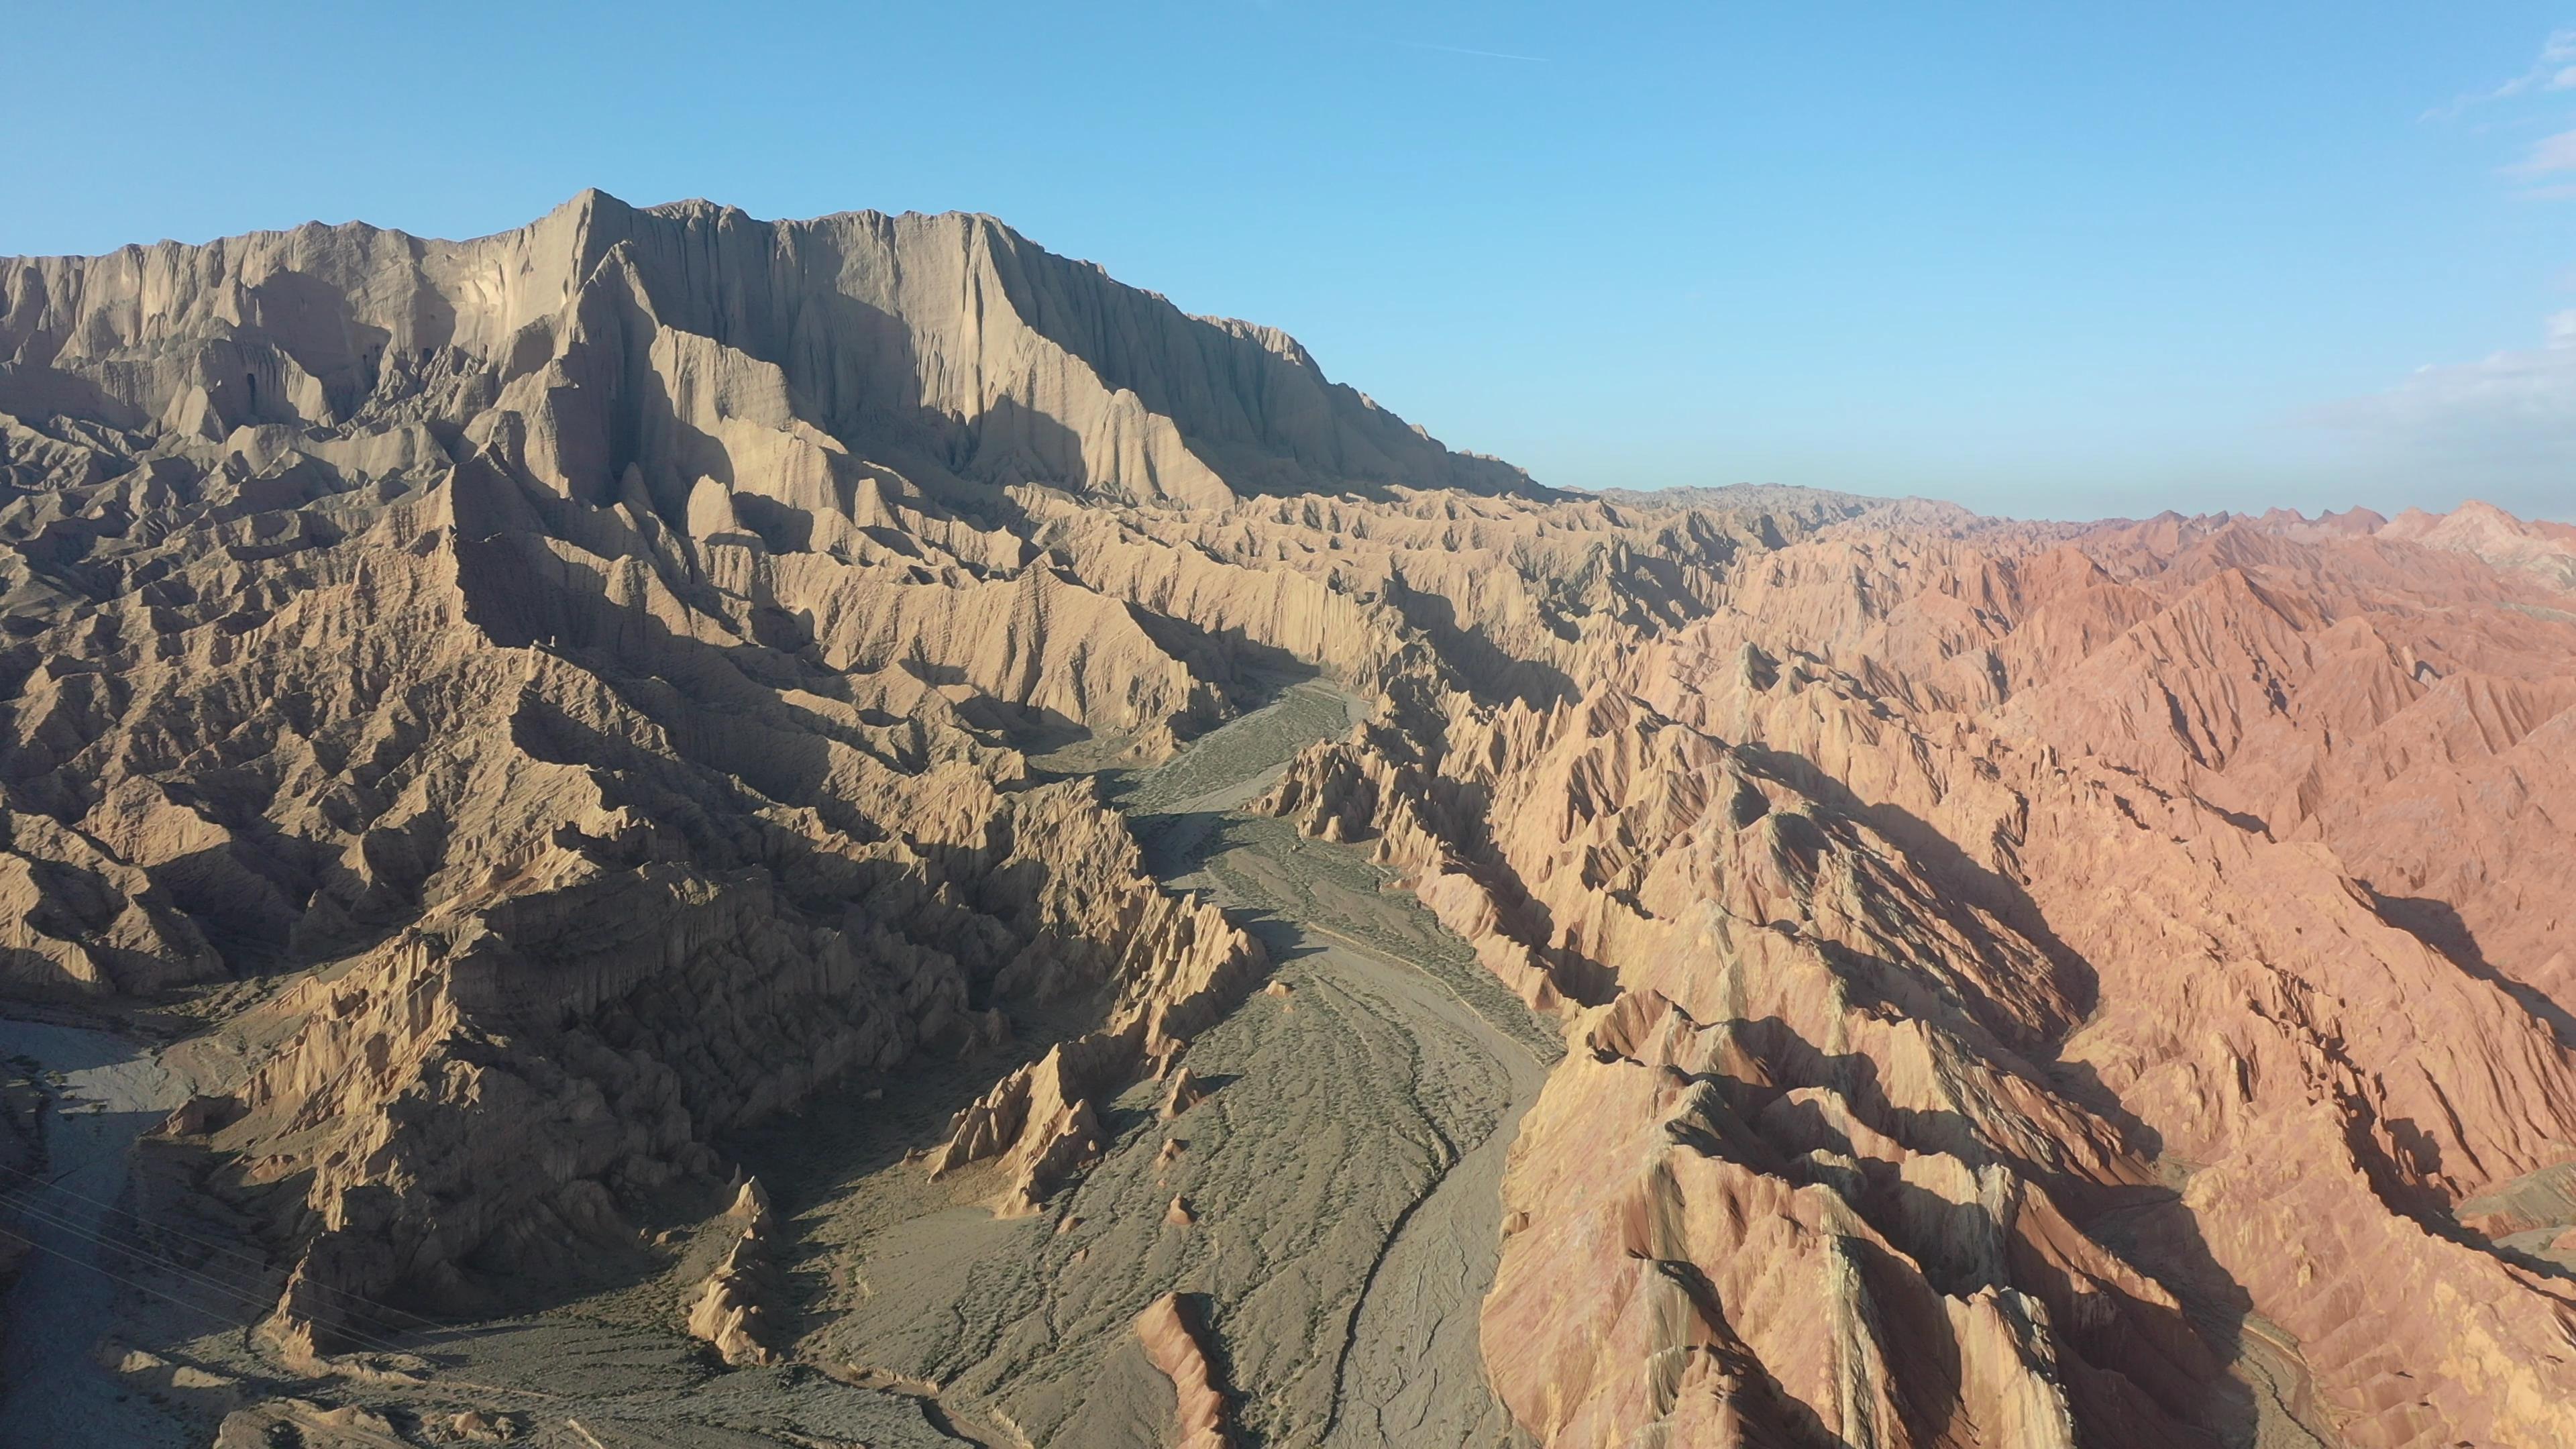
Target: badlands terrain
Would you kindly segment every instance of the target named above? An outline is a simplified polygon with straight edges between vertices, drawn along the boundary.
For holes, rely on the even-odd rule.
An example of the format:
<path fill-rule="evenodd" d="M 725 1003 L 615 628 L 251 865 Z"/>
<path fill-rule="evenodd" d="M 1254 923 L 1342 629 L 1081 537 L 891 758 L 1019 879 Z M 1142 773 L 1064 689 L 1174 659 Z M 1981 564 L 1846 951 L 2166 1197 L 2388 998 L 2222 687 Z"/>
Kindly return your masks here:
<path fill-rule="evenodd" d="M 351 225 L 0 264 L 0 1257 L 0 1445 L 697 1446 L 2412 1446 L 2576 1444 L 2576 530 L 2486 510 L 2040 524 L 1793 489 L 1567 494 L 1406 426 L 1265 326 L 1190 316 L 980 217 L 856 214 L 777 224 L 699 202 L 641 210 L 590 192 L 521 231 L 458 243 Z"/>

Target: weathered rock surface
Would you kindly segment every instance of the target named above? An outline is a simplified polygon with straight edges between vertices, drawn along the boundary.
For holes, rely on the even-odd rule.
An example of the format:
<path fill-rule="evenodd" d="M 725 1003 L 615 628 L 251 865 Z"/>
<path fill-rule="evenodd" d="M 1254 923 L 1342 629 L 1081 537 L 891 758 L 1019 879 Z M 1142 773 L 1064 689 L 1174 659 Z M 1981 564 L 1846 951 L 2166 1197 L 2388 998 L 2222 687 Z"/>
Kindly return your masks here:
<path fill-rule="evenodd" d="M 352 225 L 0 266 L 0 990 L 194 1012 L 235 1066 L 150 1139 L 170 1165 L 132 1220 L 190 1193 L 234 1225 L 222 1267 L 138 1232 L 134 1263 L 226 1323 L 266 1317 L 266 1357 L 224 1358 L 224 1441 L 384 1442 L 406 1425 L 554 1424 L 551 1392 L 344 1357 L 385 1339 L 390 1301 L 469 1323 L 594 1288 L 679 1356 L 606 1403 L 658 1415 L 690 1372 L 760 1395 L 819 1365 L 842 1380 L 772 1442 L 1029 1434 L 1464 1443 L 2426 1445 L 2576 1442 L 2576 955 L 2563 880 L 2576 855 L 2576 533 L 2489 510 L 2038 525 L 1777 488 L 1567 497 L 1405 427 L 1268 328 L 1190 317 L 980 218 L 859 215 L 770 224 L 700 202 L 638 210 L 593 192 L 521 231 L 453 244 Z M 727 1153 L 824 1102 L 871 1121 L 775 1201 Z M 397 1418 L 285 1384 L 319 1369 L 404 1401 Z M 1293 735 L 1211 728 L 1316 693 Z M 1392 916 L 1359 853 L 1398 878 L 1438 925 Z M 873 1286 L 896 1270 L 942 1304 L 927 1327 Z M 812 1250 L 826 1217 L 883 1257 Z M 910 1358 L 885 1371 L 830 1356 L 844 1342 Z"/>
<path fill-rule="evenodd" d="M 1193 1309 L 1180 1295 L 1166 1294 L 1154 1300 L 1136 1319 L 1136 1331 L 1154 1367 L 1172 1381 L 1178 1404 L 1172 1442 L 1180 1449 L 1232 1449 L 1236 1441 L 1230 1432 L 1228 1400 L 1208 1360 Z"/>
<path fill-rule="evenodd" d="M 1788 546 L 1744 571 L 1710 617 L 1641 645 L 1551 708 L 1450 696 L 1435 714 L 1309 751 L 1266 801 L 1316 837 L 1365 841 L 1533 1002 L 1597 1002 L 1515 1147 L 1503 1268 L 1486 1310 L 1486 1351 L 1516 1416 L 1554 1443 L 1620 1442 L 1649 1428 L 1704 1442 L 2226 1443 L 2273 1431 L 2357 1444 L 2546 1443 L 2575 1434 L 2566 1356 L 2548 1343 L 2568 1303 L 2562 1271 L 2497 1239 L 2561 1226 L 2544 1216 L 2458 1218 L 2462 1204 L 2576 1156 L 2576 1066 L 2568 1052 L 2566 917 L 2542 882 L 2572 856 L 2557 825 L 2576 799 L 2550 733 L 2568 726 L 2576 616 L 2525 528 L 2488 511 L 2455 524 L 2214 518 L 2077 530 L 1879 516 Z"/>
<path fill-rule="evenodd" d="M 723 1216 L 722 1226 L 733 1239 L 704 1281 L 686 1322 L 690 1335 L 710 1345 L 730 1366 L 759 1365 L 778 1361 L 774 1344 L 780 1333 L 775 1320 L 782 1305 L 783 1283 L 769 1246 L 777 1228 L 767 1194 L 756 1177 L 744 1180 L 733 1204 Z"/>
<path fill-rule="evenodd" d="M 1164 1101 L 1158 1114 L 1166 1121 L 1176 1119 L 1207 1097 L 1209 1087 L 1184 1064 L 1169 1076 Z"/>
<path fill-rule="evenodd" d="M 1035 1213 L 1044 1199 L 1098 1155 L 1105 1140 L 1093 1098 L 1121 1087 L 1149 1063 L 1159 1070 L 1224 1009 L 1245 994 L 1263 958 L 1259 945 L 1210 907 L 1159 896 L 1147 909 L 1148 918 L 1167 918 L 1174 924 L 1149 936 L 1163 945 L 1155 957 L 1134 962 L 1117 974 L 1122 986 L 1103 1027 L 1052 1047 L 1039 1061 L 1017 1070 L 952 1119 L 948 1141 L 930 1158 L 934 1178 L 985 1158 L 999 1158 L 1009 1181 L 995 1207 L 1009 1217 Z"/>

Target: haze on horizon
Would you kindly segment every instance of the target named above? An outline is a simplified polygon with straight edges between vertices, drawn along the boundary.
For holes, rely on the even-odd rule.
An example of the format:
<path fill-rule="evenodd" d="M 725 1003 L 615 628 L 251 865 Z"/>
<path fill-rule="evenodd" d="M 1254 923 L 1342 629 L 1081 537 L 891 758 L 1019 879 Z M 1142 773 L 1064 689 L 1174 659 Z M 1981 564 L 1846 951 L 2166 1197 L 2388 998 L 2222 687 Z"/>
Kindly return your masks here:
<path fill-rule="evenodd" d="M 593 184 L 639 205 L 699 195 L 777 218 L 860 208 L 980 211 L 1192 310 L 1250 317 L 1297 334 L 1330 371 L 1456 446 L 1503 456 L 1557 486 L 1645 488 L 1754 481 L 1949 498 L 1986 512 L 2059 518 L 2225 509 L 2449 506 L 2475 496 L 2529 517 L 2576 518 L 2576 14 L 2511 2 L 2460 15 L 2391 5 L 2176 6 L 2128 17 L 1999 4 L 1862 19 L 1662 3 L 1580 18 L 1537 4 L 838 7 L 781 5 L 630 7 L 613 26 L 571 8 L 457 7 L 437 20 L 273 2 L 218 13 L 125 3 L 21 16 L 0 125 L 17 142 L 0 161 L 0 254 L 45 255 L 350 219 L 451 237 L 515 227 Z"/>

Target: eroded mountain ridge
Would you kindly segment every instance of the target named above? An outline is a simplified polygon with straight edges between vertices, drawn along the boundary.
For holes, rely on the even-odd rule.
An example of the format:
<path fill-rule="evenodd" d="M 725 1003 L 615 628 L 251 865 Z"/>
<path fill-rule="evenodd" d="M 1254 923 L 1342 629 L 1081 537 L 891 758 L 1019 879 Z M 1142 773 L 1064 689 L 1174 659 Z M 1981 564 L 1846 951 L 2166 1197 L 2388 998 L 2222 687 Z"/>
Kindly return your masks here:
<path fill-rule="evenodd" d="M 1437 443 L 1323 374 L 1276 331 L 1187 315 L 979 218 L 859 215 L 772 224 L 697 202 L 638 211 L 594 192 L 522 231 L 454 244 L 353 225 L 0 265 L 0 688 L 7 988 L 184 1025 L 161 1055 L 206 1088 L 142 1147 L 120 1272 L 258 1334 L 226 1350 L 193 1319 L 120 1340 L 233 1386 L 171 1421 L 435 1441 L 466 1421 L 610 1443 L 643 1399 L 572 1411 L 418 1325 L 559 1324 L 567 1303 L 630 1334 L 697 1335 L 734 1370 L 673 1369 L 661 1435 L 756 1431 L 808 1368 L 900 1406 L 921 1442 L 2010 1444 L 2541 1443 L 2576 1437 L 2576 1020 L 2562 883 L 2575 813 L 2576 537 L 2489 511 L 2035 526 L 1789 489 L 1571 496 Z M 221 1260 L 151 1234 L 173 1216 Z"/>

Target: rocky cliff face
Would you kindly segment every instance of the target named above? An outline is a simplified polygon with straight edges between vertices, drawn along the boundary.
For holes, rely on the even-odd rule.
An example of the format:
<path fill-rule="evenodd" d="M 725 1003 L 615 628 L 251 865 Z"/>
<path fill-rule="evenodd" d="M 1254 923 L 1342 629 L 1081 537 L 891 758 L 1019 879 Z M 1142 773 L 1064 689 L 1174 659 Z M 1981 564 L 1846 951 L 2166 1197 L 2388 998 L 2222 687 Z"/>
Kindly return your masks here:
<path fill-rule="evenodd" d="M 452 245 L 354 226 L 6 265 L 0 343 L 5 495 L 7 973 L 22 991 L 140 993 L 236 977 L 288 983 L 258 1008 L 276 1041 L 216 1145 L 241 1154 L 243 1185 L 295 1184 L 299 1267 L 279 1320 L 302 1343 L 344 1295 L 422 1287 L 467 1302 L 455 1263 L 494 1244 L 619 1231 L 610 1197 L 708 1164 L 706 1141 L 846 1073 L 989 1037 L 995 1001 L 1102 994 L 1127 1058 L 1168 1052 L 1259 959 L 1214 912 L 1163 897 L 1087 784 L 1034 785 L 1017 745 L 1098 731 L 1150 754 L 1229 709 L 1242 668 L 1297 647 L 1357 664 L 1397 647 L 1365 606 L 1244 588 L 1178 542 L 1134 540 L 1099 505 L 1193 501 L 1217 518 L 1265 489 L 1537 491 L 1512 470 L 1451 454 L 1339 386 L 1275 334 L 1191 319 L 977 218 L 852 216 L 775 227 L 704 205 L 637 211 L 593 193 L 519 233 Z M 1084 580 L 1082 564 L 1129 592 L 1213 591 L 1196 613 L 1162 614 Z"/>
<path fill-rule="evenodd" d="M 1712 615 L 1642 646 L 1552 709 L 1455 699 L 1431 722 L 1310 750 L 1269 800 L 1315 835 L 1368 842 L 1532 999 L 1600 1003 L 1572 1017 L 1573 1050 L 1524 1126 L 1506 1189 L 1508 1239 L 1484 1334 L 1500 1391 L 1550 1443 L 1620 1443 L 1653 1426 L 1693 1442 L 2226 1443 L 2278 1427 L 2348 1444 L 2539 1443 L 2576 1434 L 2561 1351 L 2568 1273 L 2538 1215 L 2480 1215 L 2576 1153 L 2576 1071 L 2565 1007 L 2566 917 L 2542 879 L 2568 857 L 2553 821 L 2576 800 L 2548 740 L 2565 727 L 2576 614 L 2546 579 L 2395 525 L 2172 519 L 2092 530 L 1848 525 L 1746 568 Z"/>
<path fill-rule="evenodd" d="M 2484 511 L 2036 526 L 1786 489 L 1566 497 L 1407 428 L 1267 328 L 1190 317 L 978 217 L 848 216 L 775 224 L 697 203 L 639 211 L 593 193 L 520 232 L 454 244 L 350 225 L 0 268 L 0 987 L 64 1002 L 161 1002 L 244 1050 L 235 1090 L 170 1124 L 203 1193 L 239 1211 L 274 1354 L 307 1370 L 374 1336 L 382 1301 L 471 1323 L 533 1266 L 635 1252 L 645 1206 L 718 1194 L 667 1317 L 740 1368 L 831 1361 L 832 1323 L 890 1309 L 802 1263 L 796 1204 L 735 1178 L 731 1144 L 837 1084 L 967 1075 L 891 1176 L 829 1176 L 863 1218 L 951 1188 L 993 1208 L 1054 1285 L 1125 1275 L 1099 1299 L 1012 1308 L 1093 1379 L 1134 1383 L 1192 1442 L 1501 1416 L 1544 1444 L 2434 1444 L 2576 1440 L 2564 1336 L 2576 1310 L 2576 962 L 2559 878 L 2575 853 L 2576 610 L 2565 531 Z M 1363 1053 L 1339 987 L 1258 990 L 1283 925 L 1353 941 L 1366 896 L 1255 913 L 1176 888 L 1175 840 L 1251 798 L 1333 854 L 1375 860 L 1469 949 L 1397 934 L 1423 1002 L 1566 1047 L 1504 1133 L 1500 1195 L 1389 1208 L 1356 1293 L 1425 1254 L 1404 1224 L 1472 1221 L 1483 1373 L 1440 1383 L 1500 1404 L 1344 1412 L 1370 1303 L 1305 1303 L 1237 1324 L 1242 1267 L 1300 1234 L 1231 1222 L 1269 1197 L 1338 1210 L 1291 1183 L 1419 1063 Z M 1141 798 L 1126 778 L 1302 678 L 1359 701 L 1278 775 L 1181 756 Z M 1198 1066 L 1198 1040 L 1282 1026 L 1369 1069 L 1290 1085 L 1301 1123 L 1232 1131 L 1261 1088 Z M 993 1411 L 1095 1426 L 995 1331 L 943 1374 Z M 1097 1171 L 1155 1212 L 1104 1226 L 1062 1206 Z M 1432 1128 L 1382 1151 L 1459 1170 L 1478 1153 Z"/>

